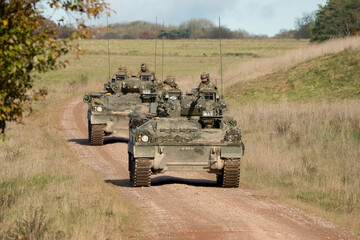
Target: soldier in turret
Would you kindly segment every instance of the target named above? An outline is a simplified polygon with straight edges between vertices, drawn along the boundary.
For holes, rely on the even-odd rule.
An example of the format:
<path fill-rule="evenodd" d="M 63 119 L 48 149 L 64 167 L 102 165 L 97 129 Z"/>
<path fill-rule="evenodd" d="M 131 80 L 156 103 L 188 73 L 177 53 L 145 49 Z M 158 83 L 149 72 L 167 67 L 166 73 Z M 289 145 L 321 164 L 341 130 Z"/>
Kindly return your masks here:
<path fill-rule="evenodd" d="M 204 72 L 200 75 L 201 81 L 197 89 L 198 91 L 198 93 L 196 95 L 197 98 L 204 90 L 217 90 L 217 88 L 215 84 L 210 81 L 210 74 Z"/>
<path fill-rule="evenodd" d="M 166 78 L 163 82 L 162 91 L 167 91 L 171 89 L 177 89 L 179 88 L 177 83 L 176 82 L 176 78 L 174 76 L 170 76 L 170 75 L 166 77 Z"/>
<path fill-rule="evenodd" d="M 116 75 L 116 79 L 119 80 L 124 80 L 131 77 L 131 76 L 130 72 L 127 71 L 127 67 L 125 65 L 121 64 L 118 69 L 118 72 L 114 75 Z"/>
<path fill-rule="evenodd" d="M 123 72 L 127 73 L 127 67 L 125 65 L 121 64 L 118 69 L 120 71 L 118 72 Z"/>
<path fill-rule="evenodd" d="M 140 65 L 140 69 L 137 76 L 139 78 L 141 78 L 141 76 L 149 76 L 149 75 L 153 76 L 153 79 L 155 79 L 155 74 L 154 72 L 149 70 L 147 64 L 143 63 Z"/>

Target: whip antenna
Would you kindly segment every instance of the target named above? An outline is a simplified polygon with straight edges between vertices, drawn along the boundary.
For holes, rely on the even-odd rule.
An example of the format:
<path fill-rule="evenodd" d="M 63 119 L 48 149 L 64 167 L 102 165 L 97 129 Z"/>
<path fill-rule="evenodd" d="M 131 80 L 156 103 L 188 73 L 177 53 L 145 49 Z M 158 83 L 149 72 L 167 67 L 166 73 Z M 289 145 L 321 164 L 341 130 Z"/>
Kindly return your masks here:
<path fill-rule="evenodd" d="M 156 57 L 157 53 L 156 55 L 157 51 L 157 39 L 158 35 L 157 24 L 157 15 L 156 18 L 156 22 L 155 31 L 157 35 L 155 37 L 155 69 L 154 70 L 156 75 Z"/>
<path fill-rule="evenodd" d="M 165 33 L 164 35 L 165 31 L 164 24 L 164 19 L 163 21 L 163 28 L 164 30 L 162 40 L 162 82 L 163 80 L 163 76 L 164 70 L 163 72 L 164 58 L 164 37 Z"/>
<path fill-rule="evenodd" d="M 109 67 L 108 72 L 108 77 L 110 80 L 110 55 L 109 50 L 110 52 L 109 47 L 109 36 L 110 38 L 109 31 L 108 16 L 106 17 L 107 25 L 107 34 L 108 50 L 108 66 L 109 64 L 108 69 Z"/>
<path fill-rule="evenodd" d="M 220 44 L 220 63 L 221 79 L 221 97 L 223 100 L 223 71 L 222 56 L 222 43 L 221 45 L 222 36 L 221 31 L 220 16 L 219 17 L 219 28 Z"/>

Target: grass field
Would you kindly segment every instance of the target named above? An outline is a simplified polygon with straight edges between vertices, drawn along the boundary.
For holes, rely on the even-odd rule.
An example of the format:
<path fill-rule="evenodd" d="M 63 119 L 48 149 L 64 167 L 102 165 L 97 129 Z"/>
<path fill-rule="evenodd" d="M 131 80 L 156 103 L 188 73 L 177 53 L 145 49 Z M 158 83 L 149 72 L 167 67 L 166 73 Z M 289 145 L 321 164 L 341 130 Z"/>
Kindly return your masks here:
<path fill-rule="evenodd" d="M 337 42 L 337 48 L 342 45 L 342 51 L 335 53 L 333 48 L 325 54 L 299 63 L 293 66 L 264 75 L 252 80 L 239 81 L 226 89 L 225 94 L 226 98 L 232 107 L 232 111 L 242 129 L 247 151 L 243 162 L 242 181 L 252 186 L 257 186 L 268 194 L 289 201 L 298 206 L 320 214 L 359 234 L 360 224 L 360 137 L 360 44 L 356 43 L 350 47 L 342 42 Z"/>
<path fill-rule="evenodd" d="M 78 83 L 65 82 L 60 84 L 49 84 L 50 94 L 45 100 L 34 105 L 34 111 L 26 118 L 22 124 L 9 124 L 6 141 L 2 144 L 0 154 L 0 239 L 126 239 L 131 238 L 140 239 L 144 237 L 140 229 L 147 225 L 142 224 L 141 212 L 111 186 L 104 183 L 100 175 L 80 160 L 79 156 L 72 150 L 60 132 L 59 117 L 63 105 L 86 89 L 79 78 Z"/>
<path fill-rule="evenodd" d="M 156 72 L 158 79 L 164 78 L 168 75 L 172 75 L 176 76 L 178 81 L 183 83 L 183 88 L 189 89 L 195 85 L 188 86 L 188 82 L 193 84 L 194 79 L 198 80 L 202 72 L 210 72 L 216 78 L 220 79 L 220 49 L 218 40 L 168 40 L 163 42 L 158 40 L 156 44 L 157 48 L 156 67 L 155 66 L 155 40 L 110 40 L 110 51 L 111 73 L 115 72 L 117 68 L 120 64 L 125 64 L 129 70 L 135 73 L 139 70 L 139 65 L 143 62 L 147 63 L 150 69 Z M 307 41 L 303 40 L 223 40 L 222 44 L 223 62 L 224 72 L 231 71 L 240 64 L 255 59 L 264 59 L 283 54 L 291 50 L 308 45 Z M 103 58 L 107 55 L 108 44 L 106 40 L 97 40 L 93 41 L 83 41 L 78 43 L 87 50 L 87 54 L 86 58 L 98 59 L 98 61 L 103 61 L 103 66 L 107 76 L 108 72 L 107 58 Z M 164 58 L 162 63 L 162 47 L 164 43 Z"/>
<path fill-rule="evenodd" d="M 359 47 L 359 37 L 342 40 L 336 40 L 320 45 L 311 45 L 305 41 L 287 40 L 223 40 L 224 81 L 226 97 L 231 103 L 232 113 L 236 116 L 243 133 L 246 146 L 241 181 L 270 195 L 278 197 L 328 218 L 358 233 L 360 228 L 359 209 L 359 154 L 360 137 L 358 97 L 343 97 L 330 102 L 322 98 L 300 103 L 299 99 L 274 101 L 271 96 L 259 94 L 255 99 L 244 95 L 241 89 L 244 85 L 233 85 L 241 82 L 259 84 L 269 78 L 268 73 L 287 74 L 288 69 L 315 58 Z M 86 91 L 101 90 L 108 77 L 107 41 L 79 41 L 79 44 L 88 51 L 79 61 L 71 60 L 70 66 L 38 76 L 34 86 L 48 89 L 49 95 L 42 101 L 34 105 L 33 112 L 23 120 L 24 124 L 9 124 L 6 141 L 2 145 L 0 151 L 0 238 L 20 239 L 25 230 L 38 229 L 34 238 L 55 239 L 100 239 L 145 238 L 139 229 L 147 224 L 142 222 L 142 213 L 111 187 L 105 184 L 99 175 L 82 162 L 66 143 L 59 132 L 58 120 L 61 109 L 69 100 L 82 95 Z M 210 72 L 212 79 L 220 79 L 219 42 L 212 40 L 178 40 L 164 42 L 164 61 L 162 74 L 161 54 L 162 42 L 157 42 L 156 72 L 159 79 L 170 74 L 176 75 L 179 86 L 186 90 L 198 85 L 200 75 L 203 71 Z M 155 71 L 154 41 L 120 40 L 110 42 L 110 74 L 115 73 L 119 64 L 125 64 L 131 72 L 138 72 L 140 63 L 145 62 Z"/>
<path fill-rule="evenodd" d="M 284 101 L 276 103 L 258 102 L 231 109 L 242 129 L 243 137 L 246 147 L 245 155 L 242 164 L 241 182 L 257 187 L 266 193 L 277 198 L 285 199 L 300 207 L 319 214 L 359 234 L 360 218 L 360 121 L 360 99 L 355 100 L 345 100 L 310 102 L 290 102 Z"/>

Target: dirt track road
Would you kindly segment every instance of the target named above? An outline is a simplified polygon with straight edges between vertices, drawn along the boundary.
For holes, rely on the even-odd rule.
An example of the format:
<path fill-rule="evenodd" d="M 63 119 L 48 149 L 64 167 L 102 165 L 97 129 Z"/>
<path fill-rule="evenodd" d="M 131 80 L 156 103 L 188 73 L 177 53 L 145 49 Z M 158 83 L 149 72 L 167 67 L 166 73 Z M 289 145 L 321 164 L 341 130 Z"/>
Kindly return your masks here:
<path fill-rule="evenodd" d="M 116 186 L 120 192 L 147 212 L 147 216 L 150 227 L 147 233 L 150 239 L 287 239 L 358 239 L 357 237 L 329 222 L 260 195 L 254 191 L 244 188 L 240 185 L 239 189 L 226 189 L 215 187 L 215 176 L 207 173 L 173 172 L 152 177 L 152 186 L 148 188 L 132 188 L 129 183 L 128 176 L 127 139 L 119 137 L 106 138 L 104 146 L 97 147 L 88 145 L 87 136 L 87 121 L 86 116 L 87 106 L 79 98 L 68 104 L 62 113 L 61 122 L 63 132 L 69 143 L 78 153 L 82 160 L 94 168 L 103 176 L 105 181 Z"/>

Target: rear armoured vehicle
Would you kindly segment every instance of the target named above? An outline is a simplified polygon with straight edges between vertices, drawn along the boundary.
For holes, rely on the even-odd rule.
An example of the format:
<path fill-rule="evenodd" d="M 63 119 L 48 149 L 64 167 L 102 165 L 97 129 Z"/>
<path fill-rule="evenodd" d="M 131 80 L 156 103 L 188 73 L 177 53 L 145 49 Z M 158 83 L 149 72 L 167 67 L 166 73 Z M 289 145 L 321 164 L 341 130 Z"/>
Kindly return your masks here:
<path fill-rule="evenodd" d="M 85 103 L 88 103 L 88 113 L 87 111 L 89 141 L 91 145 L 103 145 L 104 141 L 104 137 L 112 134 L 124 132 L 126 135 L 128 131 L 129 114 L 134 111 L 142 113 L 148 113 L 149 103 L 156 99 L 158 86 L 157 82 L 153 75 L 145 75 L 138 78 L 125 73 L 117 73 L 111 80 L 104 84 L 104 91 L 100 92 L 86 92 L 83 98 Z"/>
<path fill-rule="evenodd" d="M 223 114 L 227 107 L 220 98 L 217 90 L 204 90 L 201 94 L 197 94 L 196 90 L 184 97 L 178 88 L 163 92 L 159 101 L 152 103 L 150 107 L 152 115 L 144 116 L 140 114 L 132 114 L 130 119 L 128 151 L 129 157 L 129 170 L 130 180 L 133 186 L 138 187 L 143 186 L 147 187 L 151 185 L 150 175 L 169 171 L 204 171 L 216 174 L 218 186 L 227 187 L 238 187 L 240 174 L 240 160 L 244 153 L 244 145 L 241 139 L 241 133 L 234 119 Z"/>

